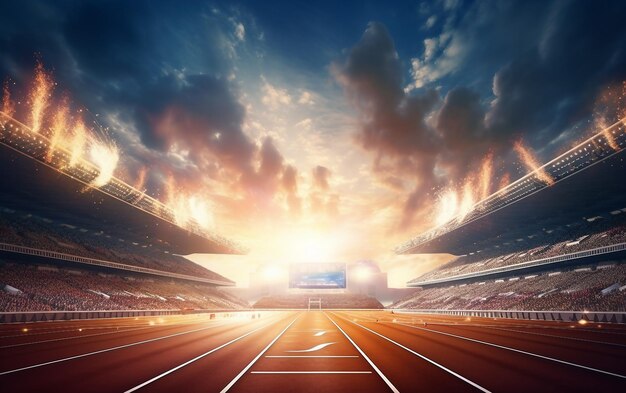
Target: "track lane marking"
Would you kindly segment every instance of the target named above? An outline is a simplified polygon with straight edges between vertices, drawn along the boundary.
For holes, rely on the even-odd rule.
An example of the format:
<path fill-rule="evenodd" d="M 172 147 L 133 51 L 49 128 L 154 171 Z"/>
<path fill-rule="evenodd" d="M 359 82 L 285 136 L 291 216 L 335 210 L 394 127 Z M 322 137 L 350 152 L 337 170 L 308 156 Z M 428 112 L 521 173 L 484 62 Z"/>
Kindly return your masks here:
<path fill-rule="evenodd" d="M 328 316 L 325 311 L 324 314 L 338 329 L 350 342 L 358 351 L 383 380 L 391 390 L 391 391 L 395 393 L 399 393 L 399 391 L 391 382 L 372 361 L 361 349 L 347 334 L 333 319 Z"/>
<path fill-rule="evenodd" d="M 131 393 L 144 387 L 149 384 L 170 374 L 186 366 L 211 354 L 225 347 L 250 335 L 275 323 L 276 322 L 271 322 L 229 341 L 228 342 L 217 347 L 183 363 L 144 382 L 132 388 L 125 391 L 124 393 Z"/>
<path fill-rule="evenodd" d="M 383 335 L 356 322 L 351 321 L 345 318 L 339 317 L 368 331 L 394 344 L 428 362 L 456 377 L 478 389 L 486 393 L 491 393 L 489 390 L 466 378 L 457 373 L 434 361 L 399 343 Z"/>
<path fill-rule="evenodd" d="M 325 343 L 317 345 L 308 349 L 298 350 L 288 350 L 284 352 L 297 353 L 314 352 L 325 348 L 331 345 L 336 344 L 335 342 L 328 342 L 330 343 Z"/>
<path fill-rule="evenodd" d="M 86 335 L 82 335 L 66 337 L 59 338 L 39 341 L 22 343 L 0 346 L 0 349 L 12 348 L 17 347 L 39 344 L 53 342 L 69 340 L 76 339 L 99 336 L 118 333 L 129 332 L 148 329 L 153 327 L 152 326 L 148 327 L 142 327 L 130 329 L 121 330 L 117 330 L 109 332 L 97 333 Z"/>
<path fill-rule="evenodd" d="M 258 355 L 227 385 L 222 389 L 220 393 L 225 393 L 241 378 L 264 353 L 296 322 L 302 313 L 299 313 L 293 320 L 293 321 L 286 326 Z"/>
<path fill-rule="evenodd" d="M 190 331 L 182 332 L 137 342 L 91 352 L 50 361 L 6 371 L 0 372 L 0 376 L 45 366 L 81 358 L 117 350 L 161 340 L 183 335 L 193 333 L 218 327 L 226 325 L 223 322 L 222 324 L 196 329 Z"/>
<path fill-rule="evenodd" d="M 546 337 L 555 338 L 566 340 L 585 342 L 610 346 L 626 347 L 626 344 L 615 343 L 581 338 L 575 337 L 571 337 L 552 335 L 543 333 L 533 332 L 529 332 L 521 330 L 503 328 L 499 327 L 487 326 L 485 328 L 503 331 L 506 331 L 519 333 Z M 476 327 L 481 327 L 480 325 Z"/>
<path fill-rule="evenodd" d="M 371 374 L 371 371 L 251 371 L 251 374 Z"/>
<path fill-rule="evenodd" d="M 266 355 L 265 358 L 357 358 L 360 356 L 354 355 Z"/>
<path fill-rule="evenodd" d="M 480 340 L 470 338 L 453 334 L 405 324 L 401 323 L 395 323 L 396 325 L 400 325 L 415 329 L 432 332 L 432 333 L 444 335 L 489 346 L 511 351 L 559 363 L 571 366 L 612 376 L 624 379 L 626 379 L 626 375 L 619 374 L 599 369 L 567 361 L 518 349 L 509 347 Z"/>

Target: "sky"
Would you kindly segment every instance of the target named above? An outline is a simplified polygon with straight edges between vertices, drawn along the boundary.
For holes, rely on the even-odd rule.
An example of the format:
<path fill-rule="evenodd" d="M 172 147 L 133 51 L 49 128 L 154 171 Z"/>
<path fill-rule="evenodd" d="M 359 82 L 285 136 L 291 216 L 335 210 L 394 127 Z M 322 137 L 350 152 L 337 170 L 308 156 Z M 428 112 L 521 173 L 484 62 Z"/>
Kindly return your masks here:
<path fill-rule="evenodd" d="M 392 247 L 438 224 L 529 171 L 514 149 L 520 143 L 543 163 L 625 114 L 615 97 L 622 94 L 626 77 L 626 24 L 626 1 L 473 1 L 461 0 L 377 2 L 231 1 L 26 1 L 0 3 L 0 74 L 14 97 L 24 96 L 32 82 L 35 65 L 39 60 L 56 82 L 51 100 L 58 103 L 64 96 L 74 110 L 96 119 L 120 152 L 114 175 L 171 205 L 189 211 L 209 229 L 243 244 L 251 250 L 246 256 L 194 255 L 189 258 L 244 285 L 267 267 L 283 269 L 292 261 L 347 262 L 372 259 L 389 275 L 389 284 L 396 287 L 450 259 L 448 255 L 395 256 Z"/>

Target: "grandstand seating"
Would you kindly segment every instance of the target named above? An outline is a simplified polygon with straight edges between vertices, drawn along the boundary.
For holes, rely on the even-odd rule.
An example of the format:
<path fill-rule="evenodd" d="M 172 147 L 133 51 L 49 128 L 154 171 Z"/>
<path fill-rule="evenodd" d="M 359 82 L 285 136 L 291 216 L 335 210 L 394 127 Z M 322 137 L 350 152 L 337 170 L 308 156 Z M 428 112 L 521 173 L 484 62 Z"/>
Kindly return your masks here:
<path fill-rule="evenodd" d="M 541 273 L 457 285 L 445 285 L 417 290 L 410 295 L 394 303 L 391 308 L 416 309 L 436 309 L 461 310 L 465 309 L 486 310 L 551 310 L 626 311 L 626 262 L 573 268 L 569 270 L 550 271 Z"/>
<path fill-rule="evenodd" d="M 0 312 L 43 311 L 137 310 L 142 309 L 239 309 L 249 307 L 245 302 L 213 286 L 182 280 L 134 275 L 109 274 L 88 270 L 42 265 L 24 264 L 4 261 L 0 261 Z"/>
<path fill-rule="evenodd" d="M 503 246 L 479 253 L 459 257 L 438 269 L 427 273 L 408 282 L 412 284 L 426 283 L 433 280 L 449 279 L 471 273 L 486 272 L 493 269 L 507 267 L 514 268 L 519 265 L 533 261 L 597 248 L 626 242 L 626 224 L 622 213 L 619 218 L 599 220 L 590 222 L 554 232 L 547 232 L 534 242 L 534 248 L 520 250 L 518 245 Z"/>
<path fill-rule="evenodd" d="M 182 257 L 168 253 L 160 249 L 157 244 L 142 244 L 132 240 L 132 235 L 122 239 L 121 234 L 113 236 L 103 231 L 89 230 L 25 213 L 0 208 L 0 242 L 50 251 L 54 251 L 77 256 L 97 259 L 146 268 L 227 282 L 229 280 Z"/>
<path fill-rule="evenodd" d="M 325 309 L 380 309 L 384 308 L 380 302 L 374 298 L 365 295 L 346 293 L 325 293 L 318 292 L 314 293 L 292 293 L 288 294 L 267 296 L 260 299 L 254 304 L 253 308 L 272 309 L 300 309 L 307 308 L 309 303 L 309 299 L 321 299 L 321 306 Z"/>

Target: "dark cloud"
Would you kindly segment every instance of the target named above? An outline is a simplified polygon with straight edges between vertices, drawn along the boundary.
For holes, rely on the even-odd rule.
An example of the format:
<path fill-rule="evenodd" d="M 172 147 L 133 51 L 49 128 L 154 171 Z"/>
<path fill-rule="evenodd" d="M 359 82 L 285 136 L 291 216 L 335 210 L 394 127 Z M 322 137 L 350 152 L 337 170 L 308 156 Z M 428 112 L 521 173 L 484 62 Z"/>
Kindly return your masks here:
<path fill-rule="evenodd" d="M 547 7 L 546 13 L 551 16 L 542 27 L 544 35 L 526 51 L 514 59 L 495 74 L 493 84 L 494 99 L 487 117 L 487 126 L 493 129 L 493 133 L 522 133 L 537 146 L 546 144 L 576 122 L 587 119 L 596 99 L 606 87 L 626 79 L 626 51 L 623 44 L 626 39 L 626 31 L 623 27 L 623 16 L 626 11 L 626 2 L 606 2 L 596 3 L 584 2 L 556 2 Z"/>
<path fill-rule="evenodd" d="M 327 191 L 329 188 L 329 183 L 328 181 L 332 172 L 326 167 L 322 166 L 317 166 L 312 169 L 313 183 L 314 188 L 323 191 Z"/>
<path fill-rule="evenodd" d="M 128 135 L 114 133 L 123 147 L 126 167 L 119 170 L 133 182 L 143 168 L 149 168 L 146 185 L 153 194 L 163 194 L 161 183 L 172 177 L 179 185 L 198 186 L 208 179 L 230 183 L 254 196 L 262 195 L 261 200 L 270 200 L 285 169 L 282 156 L 271 139 L 265 139 L 259 147 L 241 130 L 247 112 L 239 101 L 237 87 L 228 77 L 234 70 L 232 47 L 232 21 L 204 3 L 190 3 L 182 7 L 175 1 L 150 2 L 146 1 L 67 1 L 48 4 L 28 0 L 17 3 L 4 3 L 0 6 L 3 22 L 0 26 L 0 74 L 16 78 L 20 86 L 27 86 L 35 61 L 35 53 L 39 53 L 46 67 L 53 69 L 55 78 L 63 89 L 69 90 L 75 100 L 95 113 L 114 115 L 127 133 L 139 135 L 141 145 L 126 144 Z"/>
<path fill-rule="evenodd" d="M 296 168 L 290 165 L 287 165 L 283 172 L 281 181 L 281 185 L 287 197 L 287 203 L 290 213 L 296 217 L 300 214 L 301 210 L 301 201 L 298 195 L 298 183 L 297 178 L 298 174 Z"/>
<path fill-rule="evenodd" d="M 480 78 L 470 87 L 442 83 L 438 89 L 427 87 L 409 92 L 404 89 L 406 68 L 402 63 L 389 32 L 380 23 L 370 23 L 359 42 L 347 52 L 345 61 L 334 67 L 336 77 L 361 115 L 362 126 L 356 136 L 357 144 L 374 153 L 373 172 L 381 183 L 406 194 L 401 226 L 408 226 L 417 213 L 424 214 L 424 206 L 432 206 L 437 190 L 449 186 L 457 187 L 480 170 L 484 157 L 494 155 L 497 166 L 494 170 L 500 176 L 514 169 L 512 163 L 502 164 L 504 159 L 510 157 L 513 141 L 522 138 L 547 159 L 558 149 L 550 144 L 557 139 L 562 146 L 564 133 L 589 119 L 594 104 L 604 89 L 626 79 L 626 52 L 623 48 L 626 36 L 622 21 L 626 4 L 555 1 L 551 3 L 490 5 L 474 4 L 460 10 L 456 23 L 446 23 L 439 42 L 449 42 L 458 56 L 446 58 L 448 68 L 452 62 L 458 62 L 444 77 L 444 81 L 463 81 L 453 73 L 459 69 L 492 69 L 493 91 L 480 91 Z M 432 71 L 437 73 L 437 63 L 432 63 Z M 439 91 L 446 93 L 442 101 L 439 97 Z"/>

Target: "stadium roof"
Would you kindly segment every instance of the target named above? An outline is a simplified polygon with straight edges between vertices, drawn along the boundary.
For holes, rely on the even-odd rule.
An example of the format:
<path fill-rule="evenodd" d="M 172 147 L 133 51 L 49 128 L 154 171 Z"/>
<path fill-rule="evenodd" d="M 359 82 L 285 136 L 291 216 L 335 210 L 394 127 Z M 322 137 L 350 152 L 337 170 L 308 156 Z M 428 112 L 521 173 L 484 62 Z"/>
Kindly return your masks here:
<path fill-rule="evenodd" d="M 173 214 L 167 206 L 118 179 L 113 178 L 105 185 L 99 188 L 89 186 L 90 181 L 98 175 L 98 169 L 86 162 L 74 167 L 63 165 L 63 150 L 49 164 L 44 158 L 48 149 L 47 138 L 31 132 L 24 125 L 9 120 L 5 125 L 0 124 L 0 164 L 3 174 L 0 178 L 0 206 L 26 211 L 80 226 L 95 228 L 106 228 L 118 232 L 119 236 L 133 236 L 136 240 L 157 245 L 173 253 L 184 255 L 195 253 L 236 254 L 246 253 L 244 249 L 235 243 L 217 235 L 203 232 L 198 227 L 184 228 L 176 224 Z"/>
<path fill-rule="evenodd" d="M 625 161 L 626 129 L 623 122 L 618 122 L 520 179 L 476 204 L 473 210 L 464 217 L 458 217 L 441 226 L 416 237 L 397 247 L 395 251 L 400 254 L 431 253 L 449 253 L 457 255 L 468 254 L 504 244 L 509 246 L 517 244 L 523 249 L 526 239 L 540 235 L 545 231 L 596 217 L 611 214 L 626 213 L 626 165 Z M 550 185 L 545 180 L 545 174 L 554 182 Z"/>

